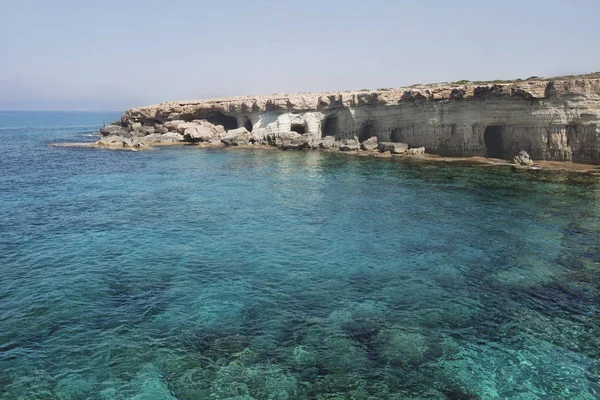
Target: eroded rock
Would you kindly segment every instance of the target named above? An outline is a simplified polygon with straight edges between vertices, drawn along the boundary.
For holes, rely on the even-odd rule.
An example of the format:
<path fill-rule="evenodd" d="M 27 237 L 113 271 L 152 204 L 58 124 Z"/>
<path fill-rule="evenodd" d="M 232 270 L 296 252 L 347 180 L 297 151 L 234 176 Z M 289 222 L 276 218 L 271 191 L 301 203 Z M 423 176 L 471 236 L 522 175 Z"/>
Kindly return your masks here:
<path fill-rule="evenodd" d="M 326 136 L 321 139 L 319 143 L 319 147 L 324 148 L 330 148 L 338 146 L 339 144 L 336 140 L 334 136 Z"/>
<path fill-rule="evenodd" d="M 382 142 L 378 143 L 377 149 L 382 152 L 390 152 L 393 154 L 403 154 L 407 152 L 408 148 L 408 144 L 404 143 L 388 142 Z"/>
<path fill-rule="evenodd" d="M 533 165 L 533 160 L 531 160 L 529 155 L 526 151 L 522 150 L 514 157 L 513 162 L 516 164 L 525 166 L 529 166 Z"/>
<path fill-rule="evenodd" d="M 345 139 L 340 142 L 339 150 L 344 152 L 349 151 L 356 151 L 360 150 L 360 145 L 358 141 L 353 139 Z"/>
<path fill-rule="evenodd" d="M 228 146 L 247 145 L 254 142 L 254 136 L 244 127 L 240 128 L 229 131 L 226 137 L 221 138 L 221 142 Z"/>
<path fill-rule="evenodd" d="M 361 149 L 367 151 L 373 151 L 377 149 L 378 145 L 378 138 L 374 136 L 366 140 L 361 143 Z"/>
<path fill-rule="evenodd" d="M 127 134 L 127 130 L 121 126 L 113 125 L 109 125 L 100 129 L 99 133 L 100 132 L 102 136 L 123 136 Z"/>

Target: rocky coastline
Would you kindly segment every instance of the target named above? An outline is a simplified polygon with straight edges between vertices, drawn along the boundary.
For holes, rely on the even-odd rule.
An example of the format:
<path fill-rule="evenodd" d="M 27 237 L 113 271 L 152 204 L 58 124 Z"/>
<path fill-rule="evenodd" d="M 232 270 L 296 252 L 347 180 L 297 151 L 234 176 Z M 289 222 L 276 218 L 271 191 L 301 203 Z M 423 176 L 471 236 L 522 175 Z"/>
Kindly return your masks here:
<path fill-rule="evenodd" d="M 272 146 L 286 150 L 319 149 L 352 153 L 383 153 L 397 155 L 420 155 L 424 153 L 446 157 L 484 157 L 509 160 L 528 166 L 534 161 L 566 161 L 589 164 L 600 164 L 600 73 L 585 75 L 546 79 L 536 78 L 506 82 L 461 82 L 411 86 L 407 88 L 352 91 L 347 92 L 237 97 L 195 101 L 169 102 L 127 110 L 120 120 L 100 129 L 101 139 L 93 146 L 112 149 L 145 149 L 156 145 L 193 144 L 205 147 L 228 146 Z"/>

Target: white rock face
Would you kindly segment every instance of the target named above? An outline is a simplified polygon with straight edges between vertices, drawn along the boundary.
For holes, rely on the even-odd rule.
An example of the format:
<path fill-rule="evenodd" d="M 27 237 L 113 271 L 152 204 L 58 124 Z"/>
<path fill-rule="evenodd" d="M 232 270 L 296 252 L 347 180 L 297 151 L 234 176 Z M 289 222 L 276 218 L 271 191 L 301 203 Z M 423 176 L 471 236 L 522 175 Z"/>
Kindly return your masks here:
<path fill-rule="evenodd" d="M 262 96 L 227 98 L 199 101 L 168 102 L 157 105 L 127 110 L 120 121 L 126 133 L 133 136 L 143 136 L 146 127 L 154 127 L 154 133 L 177 132 L 193 140 L 206 140 L 211 134 L 200 132 L 198 121 L 205 121 L 215 127 L 220 126 L 228 134 L 216 133 L 214 137 L 227 137 L 232 130 L 243 127 L 250 131 L 255 143 L 283 141 L 280 136 L 292 131 L 303 136 L 310 147 L 333 145 L 333 142 L 357 138 L 361 143 L 373 136 L 380 142 L 406 143 L 411 148 L 425 147 L 429 153 L 451 156 L 484 156 L 511 159 L 521 150 L 525 150 L 533 159 L 562 160 L 600 164 L 600 74 L 550 79 L 536 79 L 505 83 L 418 85 L 410 88 L 370 91 Z M 332 135 L 336 140 L 325 139 Z"/>

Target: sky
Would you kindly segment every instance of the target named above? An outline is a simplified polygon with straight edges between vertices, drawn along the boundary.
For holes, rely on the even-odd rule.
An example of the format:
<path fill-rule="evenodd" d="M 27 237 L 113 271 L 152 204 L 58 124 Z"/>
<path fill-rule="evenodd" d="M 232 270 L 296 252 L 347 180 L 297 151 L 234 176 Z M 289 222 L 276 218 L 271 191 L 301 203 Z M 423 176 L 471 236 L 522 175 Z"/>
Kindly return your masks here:
<path fill-rule="evenodd" d="M 447 81 L 508 79 L 586 73 L 600 70 L 600 31 L 597 20 L 600 10 L 600 0 L 357 0 L 284 1 L 203 0 L 0 0 L 0 110 L 119 110 L 170 100 L 186 100 L 239 95 L 368 89 Z"/>

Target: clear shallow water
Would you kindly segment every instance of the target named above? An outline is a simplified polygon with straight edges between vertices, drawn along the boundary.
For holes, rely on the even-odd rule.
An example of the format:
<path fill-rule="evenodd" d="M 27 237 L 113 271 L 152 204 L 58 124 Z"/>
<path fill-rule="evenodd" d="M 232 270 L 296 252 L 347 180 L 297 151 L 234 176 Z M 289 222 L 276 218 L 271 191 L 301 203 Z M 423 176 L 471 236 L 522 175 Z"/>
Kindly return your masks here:
<path fill-rule="evenodd" d="M 118 113 L 20 113 L 0 112 L 0 398 L 15 399 L 600 399 L 600 183 L 593 179 L 442 165 L 410 165 L 382 160 L 303 152 L 169 148 L 137 153 L 49 147 L 48 142 L 93 141 L 88 134 L 104 122 L 119 119 Z"/>

